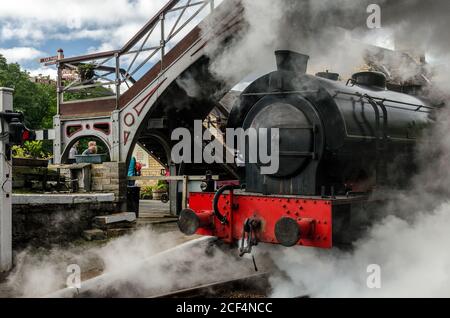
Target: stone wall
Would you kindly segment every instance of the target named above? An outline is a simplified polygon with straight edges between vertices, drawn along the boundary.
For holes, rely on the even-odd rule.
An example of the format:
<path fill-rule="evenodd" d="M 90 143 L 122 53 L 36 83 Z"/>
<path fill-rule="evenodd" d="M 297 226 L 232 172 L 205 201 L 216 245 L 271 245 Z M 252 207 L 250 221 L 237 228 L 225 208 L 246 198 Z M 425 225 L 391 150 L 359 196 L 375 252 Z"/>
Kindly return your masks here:
<path fill-rule="evenodd" d="M 93 217 L 126 211 L 127 171 L 125 163 L 108 162 L 107 163 L 91 165 L 91 193 L 67 194 L 13 194 L 13 243 L 15 248 L 25 247 L 31 244 L 36 246 L 68 243 L 82 237 L 83 231 L 91 229 Z M 66 174 L 70 180 L 69 169 L 61 169 L 60 174 Z"/>
<path fill-rule="evenodd" d="M 84 231 L 92 228 L 92 222 L 95 216 L 107 215 L 113 213 L 121 212 L 121 205 L 114 201 L 114 196 L 112 194 L 56 195 L 13 195 L 13 245 L 14 249 L 26 247 L 30 245 L 37 246 L 49 246 L 55 244 L 62 244 L 69 243 L 81 238 Z"/>
<path fill-rule="evenodd" d="M 54 181 L 58 180 L 58 176 L 57 172 L 43 167 L 32 167 L 14 166 L 13 171 L 13 189 L 22 189 L 26 188 L 29 189 L 36 188 L 42 191 L 43 189 L 43 180 Z"/>
<path fill-rule="evenodd" d="M 126 202 L 127 182 L 127 171 L 125 163 L 109 162 L 108 163 L 98 164 L 93 164 L 91 167 L 92 189 L 91 187 L 92 192 L 105 193 L 114 193 L 116 202 Z"/>

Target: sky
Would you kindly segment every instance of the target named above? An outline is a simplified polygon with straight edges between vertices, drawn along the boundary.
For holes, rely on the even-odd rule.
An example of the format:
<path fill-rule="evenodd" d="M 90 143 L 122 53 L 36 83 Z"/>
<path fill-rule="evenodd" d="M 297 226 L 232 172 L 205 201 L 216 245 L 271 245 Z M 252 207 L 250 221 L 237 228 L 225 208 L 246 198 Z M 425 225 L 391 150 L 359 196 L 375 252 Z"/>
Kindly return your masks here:
<path fill-rule="evenodd" d="M 39 58 L 50 56 L 54 56 L 59 48 L 63 49 L 66 57 L 81 55 L 94 52 L 111 50 L 121 48 L 154 14 L 160 10 L 167 0 L 69 0 L 62 1 L 53 0 L 17 0 L 13 1 L 2 1 L 0 8 L 0 54 L 4 55 L 10 62 L 17 62 L 33 75 L 42 74 L 56 77 L 56 69 L 52 67 L 44 67 L 39 64 Z"/>
<path fill-rule="evenodd" d="M 33 75 L 41 74 L 56 77 L 56 68 L 41 66 L 38 61 L 41 57 L 54 56 L 59 48 L 63 49 L 66 57 L 75 56 L 96 52 L 113 50 L 121 47 L 157 12 L 166 4 L 168 0 L 28 0 L 16 0 L 12 1 L 2 1 L 0 8 L 0 54 L 4 55 L 10 62 L 17 62 Z M 389 48 L 388 44 L 379 42 L 388 38 L 382 32 L 380 37 L 375 43 Z M 216 0 L 219 4 L 221 0 Z"/>

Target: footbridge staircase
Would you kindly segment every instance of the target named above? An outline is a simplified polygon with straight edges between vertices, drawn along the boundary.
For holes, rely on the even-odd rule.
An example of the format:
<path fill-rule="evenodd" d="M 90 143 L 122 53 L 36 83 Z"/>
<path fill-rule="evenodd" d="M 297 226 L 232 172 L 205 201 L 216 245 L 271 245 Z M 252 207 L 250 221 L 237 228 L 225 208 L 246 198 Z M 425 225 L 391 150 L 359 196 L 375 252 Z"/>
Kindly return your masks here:
<path fill-rule="evenodd" d="M 169 163 L 171 146 L 170 137 L 172 130 L 179 127 L 191 127 L 195 119 L 205 119 L 219 104 L 225 94 L 231 89 L 230 85 L 215 78 L 210 71 L 210 62 L 243 27 L 243 7 L 238 0 L 223 0 L 220 4 L 213 0 L 170 0 L 131 40 L 118 50 L 68 58 L 61 57 L 58 61 L 58 113 L 54 120 L 55 134 L 54 147 L 55 163 L 63 163 L 67 160 L 70 150 L 76 142 L 82 138 L 94 137 L 102 140 L 109 150 L 112 161 L 128 162 L 134 147 L 138 143 L 153 151 L 163 161 Z"/>

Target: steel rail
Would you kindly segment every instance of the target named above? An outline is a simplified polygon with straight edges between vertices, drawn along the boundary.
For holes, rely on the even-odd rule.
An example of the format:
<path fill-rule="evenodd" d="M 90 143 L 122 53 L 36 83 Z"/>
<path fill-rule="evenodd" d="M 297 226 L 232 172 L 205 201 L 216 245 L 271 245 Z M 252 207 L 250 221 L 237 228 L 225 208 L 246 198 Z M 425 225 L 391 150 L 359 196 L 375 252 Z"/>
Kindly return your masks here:
<path fill-rule="evenodd" d="M 267 297 L 269 286 L 268 280 L 270 275 L 268 272 L 251 275 L 240 278 L 224 281 L 207 284 L 170 292 L 164 294 L 148 297 L 151 298 L 188 298 L 211 297 L 215 297 L 232 292 L 243 292 L 243 293 L 251 291 L 260 293 L 262 296 Z"/>

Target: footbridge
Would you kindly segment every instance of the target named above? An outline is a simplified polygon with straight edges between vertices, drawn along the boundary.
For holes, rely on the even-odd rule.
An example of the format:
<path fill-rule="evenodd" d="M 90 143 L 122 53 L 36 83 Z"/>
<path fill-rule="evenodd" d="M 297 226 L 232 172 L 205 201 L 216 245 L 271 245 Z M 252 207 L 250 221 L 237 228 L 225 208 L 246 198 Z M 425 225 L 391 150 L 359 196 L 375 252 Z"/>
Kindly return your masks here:
<path fill-rule="evenodd" d="M 63 163 L 67 160 L 71 147 L 82 138 L 95 137 L 103 141 L 109 150 L 112 161 L 128 162 L 136 144 L 139 143 L 162 157 L 164 162 L 170 163 L 170 136 L 173 129 L 180 127 L 192 128 L 195 119 L 204 119 L 215 109 L 223 110 L 218 104 L 232 86 L 217 79 L 210 72 L 210 63 L 220 51 L 243 27 L 243 6 L 237 0 L 223 0 L 219 5 L 213 0 L 170 0 L 131 40 L 118 50 L 68 58 L 60 57 L 58 61 L 58 113 L 54 120 L 55 133 L 54 146 L 55 163 Z"/>

